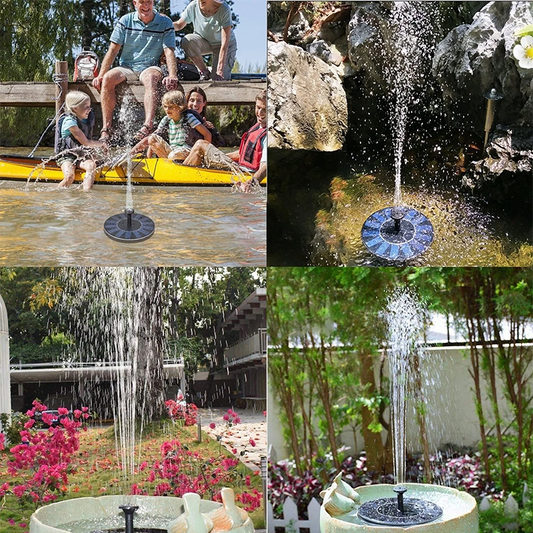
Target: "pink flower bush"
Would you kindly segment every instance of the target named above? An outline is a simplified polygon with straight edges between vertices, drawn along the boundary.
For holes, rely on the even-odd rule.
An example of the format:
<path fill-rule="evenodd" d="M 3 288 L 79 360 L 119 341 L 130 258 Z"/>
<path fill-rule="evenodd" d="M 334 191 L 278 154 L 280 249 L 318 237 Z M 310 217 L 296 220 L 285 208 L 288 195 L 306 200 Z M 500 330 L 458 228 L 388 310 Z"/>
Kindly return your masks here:
<path fill-rule="evenodd" d="M 42 413 L 48 408 L 36 400 L 33 404 L 33 408 L 26 413 L 31 419 L 24 426 L 24 430 L 20 432 L 22 443 L 11 448 L 12 460 L 7 463 L 9 474 L 22 480 L 22 483 L 10 488 L 6 482 L 1 488 L 0 492 L 3 496 L 10 490 L 19 500 L 32 502 L 37 505 L 55 500 L 62 489 L 68 482 L 67 474 L 73 470 L 72 458 L 79 448 L 79 430 L 82 426 L 82 411 L 75 412 L 72 420 L 67 417 L 69 411 L 64 408 L 58 409 L 59 416 L 63 416 L 57 428 L 51 425 L 53 416 L 48 413 Z M 33 429 L 35 424 L 35 417 L 40 415 L 43 423 L 50 425 L 47 430 L 39 431 Z"/>
<path fill-rule="evenodd" d="M 179 497 L 188 492 L 194 492 L 220 502 L 220 489 L 225 486 L 234 486 L 241 483 L 243 477 L 237 469 L 240 463 L 237 458 L 224 456 L 204 458 L 196 451 L 192 451 L 176 440 L 164 442 L 161 446 L 161 459 L 155 462 L 145 481 L 151 483 L 161 480 L 155 487 L 153 493 L 158 496 L 175 496 Z M 238 495 L 241 497 L 246 510 L 254 510 L 261 505 L 261 498 L 256 491 L 246 496 Z M 139 494 L 141 489 L 135 484 L 132 488 L 132 493 Z M 249 478 L 244 482 L 249 486 L 250 480 Z"/>
<path fill-rule="evenodd" d="M 197 424 L 197 413 L 198 409 L 196 405 L 192 404 L 186 404 L 172 400 L 167 400 L 165 403 L 166 408 L 169 415 L 173 421 L 182 420 L 184 421 L 185 426 L 189 426 Z"/>

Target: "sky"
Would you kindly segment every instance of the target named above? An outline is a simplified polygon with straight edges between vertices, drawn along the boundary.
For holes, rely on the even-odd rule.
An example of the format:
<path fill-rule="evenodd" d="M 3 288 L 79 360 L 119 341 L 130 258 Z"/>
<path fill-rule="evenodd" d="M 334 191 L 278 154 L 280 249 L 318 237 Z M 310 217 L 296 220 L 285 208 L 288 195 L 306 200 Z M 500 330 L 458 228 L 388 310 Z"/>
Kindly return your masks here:
<path fill-rule="evenodd" d="M 239 16 L 240 21 L 235 30 L 238 48 L 237 55 L 237 59 L 242 67 L 250 66 L 255 69 L 258 64 L 263 70 L 266 66 L 266 0 L 235 0 L 232 8 L 235 14 Z M 188 0 L 171 0 L 171 5 L 172 15 L 181 13 L 188 3 Z"/>

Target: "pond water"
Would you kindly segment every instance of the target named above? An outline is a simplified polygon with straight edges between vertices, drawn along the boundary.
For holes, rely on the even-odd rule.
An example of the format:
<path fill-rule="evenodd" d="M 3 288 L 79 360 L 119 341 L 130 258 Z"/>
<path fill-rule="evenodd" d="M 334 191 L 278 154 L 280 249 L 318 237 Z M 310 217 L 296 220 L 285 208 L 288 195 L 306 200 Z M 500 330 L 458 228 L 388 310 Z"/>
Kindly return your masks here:
<path fill-rule="evenodd" d="M 135 211 L 151 218 L 155 223 L 155 234 L 147 240 L 137 243 L 120 243 L 108 238 L 103 231 L 104 222 L 111 216 L 123 212 L 126 201 L 126 187 L 121 185 L 96 185 L 87 194 L 75 185 L 65 190 L 57 190 L 55 184 L 33 183 L 28 186 L 24 183 L 0 179 L 0 265 L 11 266 L 53 266 L 95 265 L 104 266 L 158 266 L 163 264 L 171 266 L 264 266 L 266 262 L 266 192 L 264 188 L 253 193 L 243 193 L 227 187 L 176 187 L 134 186 L 133 199 Z M 29 150 L 12 149 L 11 153 L 25 153 Z M 7 154 L 9 150 L 0 148 L 0 153 Z"/>
<path fill-rule="evenodd" d="M 340 153 L 326 154 L 293 152 L 289 154 L 274 149 L 269 155 L 269 181 L 268 262 L 270 266 L 298 265 L 385 266 L 395 264 L 370 254 L 361 240 L 361 229 L 365 221 L 373 212 L 392 205 L 394 194 L 394 174 L 390 167 L 365 170 L 362 166 L 357 167 L 348 155 Z M 438 170 L 428 172 L 406 172 L 402 195 L 404 204 L 421 212 L 429 218 L 434 228 L 434 241 L 424 254 L 409 261 L 409 265 L 430 266 L 530 266 L 533 259 L 531 207 L 531 186 L 518 185 L 501 191 L 502 202 L 495 201 L 487 192 L 475 194 Z"/>

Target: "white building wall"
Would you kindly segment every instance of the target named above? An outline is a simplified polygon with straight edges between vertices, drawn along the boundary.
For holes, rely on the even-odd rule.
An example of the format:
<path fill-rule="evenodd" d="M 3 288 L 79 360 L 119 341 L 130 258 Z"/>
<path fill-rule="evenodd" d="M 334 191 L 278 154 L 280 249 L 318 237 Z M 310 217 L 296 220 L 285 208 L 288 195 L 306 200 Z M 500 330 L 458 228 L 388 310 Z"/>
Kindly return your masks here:
<path fill-rule="evenodd" d="M 476 412 L 474 398 L 474 382 L 469 372 L 470 366 L 469 352 L 463 347 L 453 347 L 449 348 L 428 348 L 430 371 L 425 401 L 428 413 L 427 422 L 431 449 L 441 449 L 447 444 L 458 446 L 476 446 L 480 438 L 478 418 Z M 273 390 L 269 387 L 268 408 L 268 436 L 269 448 L 272 447 L 278 460 L 288 457 L 289 449 L 284 443 L 279 418 L 280 408 Z M 410 451 L 420 451 L 417 420 L 413 411 L 408 412 L 408 446 Z M 342 433 L 340 440 L 343 444 L 358 452 L 362 450 L 363 444 L 362 436 L 357 436 L 357 446 L 355 446 L 351 428 Z M 512 418 L 504 398 L 502 385 L 500 381 L 498 387 L 500 407 L 507 424 Z M 485 413 L 489 420 L 488 427 L 492 427 L 491 412 L 486 385 L 483 390 L 483 398 Z M 378 372 L 379 358 L 376 358 L 376 377 Z"/>
<path fill-rule="evenodd" d="M 7 310 L 4 302 L 0 294 L 0 413 L 11 413 L 11 395 L 10 378 L 9 355 L 9 336 Z"/>

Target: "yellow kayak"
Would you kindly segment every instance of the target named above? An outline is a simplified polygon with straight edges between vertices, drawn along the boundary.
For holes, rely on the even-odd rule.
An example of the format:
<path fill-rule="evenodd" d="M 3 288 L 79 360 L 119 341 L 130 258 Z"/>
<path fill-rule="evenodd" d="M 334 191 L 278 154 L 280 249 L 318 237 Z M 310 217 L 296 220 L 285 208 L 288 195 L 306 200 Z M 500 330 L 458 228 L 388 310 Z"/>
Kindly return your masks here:
<path fill-rule="evenodd" d="M 237 181 L 247 181 L 252 175 L 236 176 L 230 172 L 185 166 L 167 159 L 149 158 L 137 158 L 132 161 L 132 180 L 135 184 L 152 185 L 231 186 Z M 30 177 L 30 181 L 59 182 L 64 178 L 61 170 L 54 161 L 43 163 L 43 159 L 20 156 L 0 156 L 0 178 L 27 181 Z M 95 183 L 119 184 L 127 182 L 127 163 L 121 163 L 120 165 L 111 167 L 104 167 L 96 171 Z M 82 182 L 84 175 L 84 171 L 76 169 L 76 182 Z M 266 185 L 266 180 L 263 180 L 262 185 Z"/>

